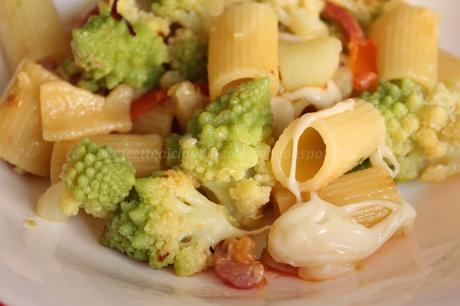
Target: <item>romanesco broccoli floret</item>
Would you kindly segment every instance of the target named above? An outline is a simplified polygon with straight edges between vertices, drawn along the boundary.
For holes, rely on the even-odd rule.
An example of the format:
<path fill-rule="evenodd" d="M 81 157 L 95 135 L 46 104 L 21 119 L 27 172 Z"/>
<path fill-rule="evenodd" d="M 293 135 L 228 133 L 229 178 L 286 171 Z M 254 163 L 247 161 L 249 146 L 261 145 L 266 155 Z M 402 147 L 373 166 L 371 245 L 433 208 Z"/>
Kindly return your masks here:
<path fill-rule="evenodd" d="M 204 270 L 210 262 L 211 250 L 221 241 L 227 238 L 245 235 L 244 231 L 239 229 L 233 225 L 233 220 L 227 209 L 223 206 L 213 203 L 197 190 L 198 185 L 195 179 L 180 171 L 169 170 L 156 177 L 143 178 L 138 180 L 135 185 L 137 199 L 122 203 L 117 211 L 111 216 L 101 240 L 104 245 L 118 250 L 137 260 L 148 260 L 151 267 L 156 270 L 173 264 L 177 275 L 188 276 Z"/>
<path fill-rule="evenodd" d="M 145 89 L 154 86 L 158 81 L 163 71 L 162 64 L 167 61 L 167 49 L 161 37 L 157 36 L 147 25 L 140 23 L 133 25 L 134 34 L 130 33 L 130 29 L 125 21 L 119 21 L 115 19 L 108 13 L 104 13 L 98 16 L 92 16 L 85 25 L 72 31 L 72 50 L 76 65 L 84 70 L 84 78 L 99 81 L 105 88 L 112 89 L 122 82 L 139 89 Z"/>
<path fill-rule="evenodd" d="M 170 31 L 170 21 L 163 17 L 155 15 L 144 7 L 140 6 L 140 1 L 134 0 L 110 0 L 109 5 L 111 8 L 116 1 L 116 9 L 119 14 L 126 20 L 131 24 L 143 23 L 147 26 L 154 32 L 165 36 L 169 35 Z"/>
<path fill-rule="evenodd" d="M 181 158 L 173 160 L 183 170 L 197 177 L 219 203 L 225 205 L 238 220 L 241 225 L 252 225 L 261 216 L 261 207 L 269 201 L 269 197 L 274 181 L 269 164 L 269 160 L 271 149 L 269 144 L 272 127 L 272 115 L 270 103 L 269 82 L 266 78 L 245 83 L 231 90 L 224 95 L 211 102 L 201 114 L 188 122 L 187 134 L 179 138 L 177 136 L 168 143 L 177 158 L 177 151 L 179 146 L 181 151 Z"/>
<path fill-rule="evenodd" d="M 152 0 L 152 9 L 153 13 L 157 15 L 168 19 L 172 22 L 178 23 L 190 29 L 197 30 L 202 30 L 203 22 L 201 13 L 204 9 L 203 0 Z"/>
<path fill-rule="evenodd" d="M 193 32 L 187 29 L 179 29 L 176 34 L 169 42 L 168 46 L 170 59 L 170 63 L 172 70 L 177 71 L 179 74 L 181 80 L 188 80 L 194 82 L 206 82 L 207 76 L 207 39 L 204 35 Z"/>
<path fill-rule="evenodd" d="M 88 213 L 98 217 L 103 217 L 109 212 L 116 210 L 119 204 L 127 197 L 135 182 L 135 171 L 133 167 L 123 154 L 115 152 L 111 147 L 105 146 L 99 146 L 85 138 L 72 148 L 67 157 L 67 161 L 63 168 L 62 178 L 67 188 L 67 192 L 61 203 L 61 208 L 65 214 L 70 215 L 76 214 L 81 206 Z"/>
<path fill-rule="evenodd" d="M 428 164 L 433 160 L 443 157 L 448 151 L 450 143 L 444 139 L 444 134 L 456 121 L 456 113 L 459 109 L 459 96 L 455 93 L 448 90 L 441 82 L 429 93 L 420 85 L 407 79 L 389 82 L 384 80 L 374 93 L 364 93 L 363 98 L 377 107 L 385 118 L 387 129 L 387 143 L 394 153 L 400 164 L 400 171 L 397 177 L 398 181 L 407 181 L 417 178 Z"/>

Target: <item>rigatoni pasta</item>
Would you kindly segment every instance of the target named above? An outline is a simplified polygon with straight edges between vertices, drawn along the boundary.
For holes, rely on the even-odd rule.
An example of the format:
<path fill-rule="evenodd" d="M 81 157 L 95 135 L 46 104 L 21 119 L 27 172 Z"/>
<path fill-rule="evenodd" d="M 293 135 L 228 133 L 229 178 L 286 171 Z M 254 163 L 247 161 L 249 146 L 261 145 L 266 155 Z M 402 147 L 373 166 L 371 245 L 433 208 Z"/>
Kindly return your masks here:
<path fill-rule="evenodd" d="M 434 87 L 438 79 L 438 47 L 439 25 L 439 18 L 437 14 L 431 10 L 424 8 L 415 7 L 406 5 L 401 5 L 383 15 L 373 26 L 371 32 L 371 37 L 377 41 L 379 46 L 378 59 L 379 72 L 382 80 L 391 80 L 407 78 L 411 79 L 423 85 L 430 90 Z"/>
<path fill-rule="evenodd" d="M 162 161 L 162 155 L 164 144 L 164 140 L 161 135 L 153 134 L 140 135 L 134 134 L 107 134 L 105 135 L 97 135 L 88 137 L 95 143 L 99 145 L 108 145 L 114 148 L 115 151 L 123 153 L 135 168 L 137 177 L 144 177 L 152 174 L 153 172 L 161 169 Z M 60 175 L 68 153 L 71 148 L 79 142 L 79 140 L 61 141 L 54 144 L 51 161 L 50 175 L 52 184 L 56 183 L 60 180 Z"/>
<path fill-rule="evenodd" d="M 273 9 L 269 4 L 253 3 L 243 3 L 226 9 L 224 13 L 216 19 L 213 27 L 210 32 L 208 52 L 208 75 L 211 100 L 234 86 L 251 79 L 266 77 L 270 78 L 270 90 L 272 95 L 276 95 L 279 87 L 278 66 L 278 19 Z"/>
<path fill-rule="evenodd" d="M 70 35 L 66 31 L 53 4 L 53 0 L 32 0 L 8 1 L 0 1 L 0 45 L 4 47 L 3 51 L 5 55 L 7 64 L 12 73 L 23 58 L 32 58 L 35 60 L 40 60 L 46 57 L 62 58 L 70 53 Z"/>
<path fill-rule="evenodd" d="M 450 88 L 460 93 L 460 58 L 445 50 L 440 49 L 439 54 L 439 81 L 444 83 Z"/>
<path fill-rule="evenodd" d="M 131 130 L 132 126 L 130 115 L 130 104 L 133 98 L 134 93 L 133 89 L 125 85 L 120 85 L 107 97 L 98 96 L 86 90 L 75 87 L 68 83 L 63 81 L 45 83 L 41 88 L 40 94 L 43 134 L 44 139 L 50 141 L 59 141 L 76 139 L 84 136 L 108 133 L 115 131 L 118 132 L 127 132 Z"/>
<path fill-rule="evenodd" d="M 340 206 L 374 200 L 385 200 L 394 203 L 402 203 L 401 196 L 392 178 L 386 169 L 379 167 L 372 167 L 367 169 L 345 174 L 317 191 L 320 198 L 335 205 Z M 385 207 L 371 206 L 356 211 L 350 216 L 357 222 L 369 227 L 379 222 L 391 213 L 391 210 Z M 280 185 L 276 185 L 272 191 L 272 201 L 275 207 L 277 213 L 282 214 L 297 203 L 295 195 Z M 302 200 L 309 201 L 309 194 L 305 194 Z"/>
<path fill-rule="evenodd" d="M 37 175 L 47 177 L 49 173 L 50 156 L 52 148 L 52 144 L 43 140 L 42 133 L 42 129 L 40 111 L 40 86 L 44 83 L 58 80 L 57 76 L 46 70 L 31 60 L 26 59 L 19 65 L 15 74 L 5 92 L 1 100 L 0 109 L 0 157 L 5 160 L 26 171 Z"/>
<path fill-rule="evenodd" d="M 315 87 L 319 87 L 324 86 L 327 82 L 331 80 L 335 72 L 339 66 L 340 58 L 340 54 L 342 50 L 342 46 L 341 41 L 333 37 L 328 36 L 304 42 L 296 42 L 280 41 L 279 53 L 280 61 L 279 65 L 281 80 L 284 89 L 288 91 L 292 91 L 304 86 Z"/>
<path fill-rule="evenodd" d="M 401 196 L 392 178 L 384 167 L 372 167 L 363 170 L 352 172 L 340 177 L 329 184 L 319 189 L 318 194 L 332 203 L 339 206 L 371 200 L 386 200 L 395 203 L 401 203 Z"/>
<path fill-rule="evenodd" d="M 36 214 L 46 220 L 64 222 L 81 210 L 97 218 L 106 218 L 101 243 L 141 261 L 148 261 L 153 269 L 174 265 L 177 276 L 188 276 L 207 269 L 209 262 L 214 262 L 217 276 L 237 287 L 246 289 L 264 284 L 264 269 L 255 256 L 248 257 L 245 280 L 228 274 L 228 256 L 235 247 L 252 254 L 251 234 L 267 232 L 267 256 L 273 267 L 310 280 L 334 279 L 354 270 L 393 236 L 410 232 L 417 212 L 400 196 L 395 180 L 441 180 L 460 171 L 460 91 L 460 60 L 445 52 L 438 52 L 438 18 L 432 11 L 401 4 L 396 6 L 364 0 L 350 1 L 380 20 L 364 25 L 342 1 L 308 0 L 236 0 L 186 1 L 179 7 L 170 7 L 172 1 L 100 0 L 98 13 L 85 17 L 72 33 L 72 53 L 64 62 L 54 61 L 60 54 L 41 64 L 50 71 L 30 61 L 24 62 L 0 105 L 0 156 L 16 165 L 17 173 L 27 171 L 51 178 L 51 185 L 38 201 Z M 30 30 L 29 19 L 23 23 Z"/>
<path fill-rule="evenodd" d="M 350 100 L 339 104 L 332 108 L 321 112 L 307 114 L 292 122 L 282 134 L 272 150 L 271 163 L 274 174 L 283 186 L 289 189 L 299 198 L 301 193 L 316 190 L 344 174 L 373 153 L 385 142 L 385 124 L 382 115 L 369 103 L 359 100 Z"/>
<path fill-rule="evenodd" d="M 166 137 L 170 135 L 173 123 L 175 113 L 175 109 L 173 104 L 167 102 L 167 103 L 154 106 L 151 110 L 147 111 L 139 116 L 133 123 L 132 132 L 140 134 L 158 134 Z"/>

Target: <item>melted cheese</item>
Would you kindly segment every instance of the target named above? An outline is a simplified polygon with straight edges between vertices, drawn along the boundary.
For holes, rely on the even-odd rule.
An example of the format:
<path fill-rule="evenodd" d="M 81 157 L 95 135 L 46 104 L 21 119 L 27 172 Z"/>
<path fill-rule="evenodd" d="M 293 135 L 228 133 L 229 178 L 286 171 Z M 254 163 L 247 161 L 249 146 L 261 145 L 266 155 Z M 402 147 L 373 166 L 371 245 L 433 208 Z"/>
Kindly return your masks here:
<path fill-rule="evenodd" d="M 285 93 L 282 97 L 291 101 L 295 101 L 301 99 L 307 102 L 307 103 L 304 107 L 310 104 L 319 109 L 323 109 L 329 107 L 334 103 L 342 99 L 342 94 L 339 88 L 334 81 L 329 81 L 325 88 L 319 87 L 304 87 L 296 90 L 292 92 Z"/>
<path fill-rule="evenodd" d="M 294 120 L 301 115 L 303 111 L 307 106 L 312 105 L 317 109 L 324 109 L 341 100 L 343 96 L 340 89 L 334 81 L 328 81 L 326 88 L 316 87 L 304 87 L 292 92 L 287 92 L 281 95 L 282 96 L 273 97 L 271 102 L 273 115 L 274 115 L 274 135 L 279 136 L 288 125 Z"/>
<path fill-rule="evenodd" d="M 303 42 L 308 40 L 308 38 L 306 38 L 287 32 L 279 32 L 279 39 L 284 41 L 295 42 Z"/>
<path fill-rule="evenodd" d="M 270 254 L 277 262 L 289 264 L 301 268 L 299 274 L 302 278 L 319 280 L 335 278 L 353 270 L 355 265 L 371 255 L 396 233 L 399 229 L 410 230 L 413 224 L 416 214 L 415 210 L 407 203 L 400 204 L 382 200 L 375 200 L 362 202 L 339 207 L 320 199 L 316 194 L 312 194 L 311 200 L 306 203 L 301 202 L 295 205 L 277 219 L 273 225 L 268 238 L 268 250 Z M 368 206 L 379 206 L 391 209 L 391 214 L 383 220 L 370 228 L 356 222 L 351 217 L 353 212 Z"/>
<path fill-rule="evenodd" d="M 389 147 L 384 144 L 382 144 L 373 155 L 370 156 L 370 160 L 372 165 L 381 167 L 385 169 L 387 169 L 388 172 L 393 178 L 396 177 L 399 172 L 400 168 L 400 165 L 396 157 Z M 392 165 L 393 169 L 389 166 L 385 160 L 385 159 L 389 161 L 390 165 Z"/>

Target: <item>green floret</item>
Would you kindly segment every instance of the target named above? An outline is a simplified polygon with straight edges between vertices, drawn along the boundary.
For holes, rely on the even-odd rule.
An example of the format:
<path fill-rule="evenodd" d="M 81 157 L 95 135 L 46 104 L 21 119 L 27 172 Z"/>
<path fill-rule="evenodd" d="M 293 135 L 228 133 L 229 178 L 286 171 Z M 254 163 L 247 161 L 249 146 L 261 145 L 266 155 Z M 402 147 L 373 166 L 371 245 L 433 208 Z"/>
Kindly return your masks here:
<path fill-rule="evenodd" d="M 137 0 L 116 0 L 116 9 L 118 14 L 119 14 L 127 21 L 131 24 L 143 23 L 148 27 L 155 33 L 161 34 L 165 36 L 169 35 L 170 31 L 170 21 L 167 19 L 160 16 L 157 16 L 151 12 L 146 10 L 142 2 Z M 110 4 L 114 6 L 115 0 L 111 0 Z"/>
<path fill-rule="evenodd" d="M 76 65 L 84 70 L 84 80 L 95 80 L 101 83 L 104 88 L 112 89 L 122 82 L 139 89 L 145 89 L 156 85 L 163 71 L 162 64 L 167 61 L 167 49 L 161 37 L 157 35 L 147 26 L 141 23 L 133 25 L 134 36 L 131 32 L 126 22 L 116 20 L 108 12 L 98 16 L 94 16 L 82 27 L 72 31 L 72 49 Z"/>
<path fill-rule="evenodd" d="M 140 179 L 136 182 L 135 188 L 138 198 L 129 202 L 122 203 L 119 208 L 112 216 L 100 241 L 105 245 L 118 250 L 137 260 L 148 261 L 152 269 L 159 269 L 173 264 L 177 276 L 189 276 L 206 269 L 211 260 L 211 250 L 221 241 L 228 238 L 244 235 L 246 233 L 233 225 L 233 220 L 226 208 L 210 201 L 196 189 L 198 185 L 194 179 L 180 171 L 169 170 L 159 176 Z"/>
<path fill-rule="evenodd" d="M 455 114 L 459 100 L 458 95 L 450 91 L 441 82 L 429 93 L 420 85 L 407 79 L 389 82 L 383 81 L 374 93 L 365 92 L 362 97 L 374 105 L 381 112 L 385 119 L 387 130 L 387 143 L 394 153 L 400 165 L 400 171 L 397 177 L 398 181 L 407 181 L 417 178 L 431 160 L 438 159 L 444 156 L 448 151 L 449 143 L 443 140 L 446 129 L 455 122 Z"/>
<path fill-rule="evenodd" d="M 168 46 L 169 50 L 171 68 L 179 73 L 181 80 L 188 80 L 194 82 L 206 82 L 207 78 L 207 40 L 204 35 L 198 34 L 186 29 L 182 29 L 177 32 L 176 36 L 171 39 Z"/>
<path fill-rule="evenodd" d="M 204 0 L 151 0 L 152 4 L 152 10 L 155 15 L 163 17 L 169 19 L 170 21 L 178 23 L 190 29 L 197 30 L 202 28 L 202 17 L 200 13 L 204 8 L 203 4 Z"/>
<path fill-rule="evenodd" d="M 76 214 L 81 206 L 88 213 L 98 217 L 103 217 L 109 212 L 116 210 L 119 204 L 127 197 L 135 182 L 135 170 L 123 154 L 115 152 L 111 147 L 105 146 L 99 146 L 87 139 L 83 139 L 70 151 L 67 157 L 67 161 L 63 168 L 62 178 L 67 188 L 67 194 L 61 204 L 61 208 L 65 214 L 70 215 Z"/>
<path fill-rule="evenodd" d="M 179 145 L 181 150 L 180 168 L 200 179 L 203 185 L 219 203 L 225 205 L 238 220 L 241 225 L 252 225 L 260 216 L 262 206 L 268 202 L 271 188 L 275 182 L 269 165 L 270 149 L 269 143 L 272 129 L 272 118 L 268 79 L 259 79 L 241 85 L 231 90 L 226 94 L 211 102 L 199 116 L 192 119 L 188 122 L 187 134 L 179 138 L 175 136 L 176 141 L 170 141 L 169 146 L 176 150 Z"/>

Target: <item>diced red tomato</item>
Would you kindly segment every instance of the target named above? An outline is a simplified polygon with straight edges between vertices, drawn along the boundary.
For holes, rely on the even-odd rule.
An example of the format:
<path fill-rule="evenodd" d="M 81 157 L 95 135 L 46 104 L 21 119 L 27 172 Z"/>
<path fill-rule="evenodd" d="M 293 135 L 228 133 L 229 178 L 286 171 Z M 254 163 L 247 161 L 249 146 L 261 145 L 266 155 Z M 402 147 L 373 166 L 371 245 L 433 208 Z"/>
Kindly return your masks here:
<path fill-rule="evenodd" d="M 142 114 L 152 109 L 156 105 L 166 100 L 167 94 L 165 90 L 161 89 L 155 89 L 148 92 L 137 98 L 131 105 L 131 119 L 134 121 L 138 119 Z"/>

